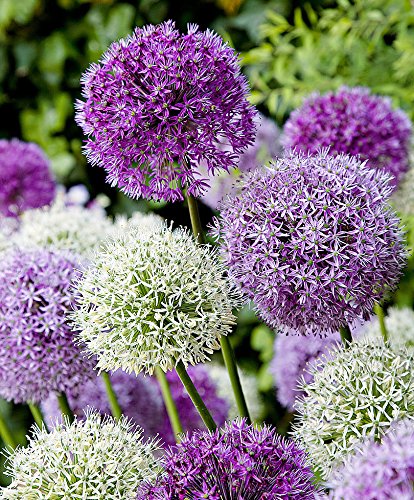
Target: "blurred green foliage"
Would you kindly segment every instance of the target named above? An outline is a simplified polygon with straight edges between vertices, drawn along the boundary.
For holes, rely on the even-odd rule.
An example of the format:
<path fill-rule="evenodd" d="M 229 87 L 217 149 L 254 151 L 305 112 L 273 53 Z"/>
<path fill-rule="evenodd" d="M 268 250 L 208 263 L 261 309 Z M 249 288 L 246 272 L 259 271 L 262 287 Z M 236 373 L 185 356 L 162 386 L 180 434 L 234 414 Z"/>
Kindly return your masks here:
<path fill-rule="evenodd" d="M 371 87 L 375 93 L 391 96 L 395 104 L 405 109 L 412 118 L 414 117 L 414 9 L 409 0 L 339 0 L 328 8 L 315 8 L 308 5 L 295 10 L 292 20 L 271 11 L 267 12 L 267 21 L 261 27 L 259 45 L 244 54 L 244 64 L 254 88 L 253 103 L 263 105 L 281 124 L 290 111 L 301 104 L 303 98 L 312 92 L 335 89 L 344 84 L 350 86 L 361 85 Z"/>

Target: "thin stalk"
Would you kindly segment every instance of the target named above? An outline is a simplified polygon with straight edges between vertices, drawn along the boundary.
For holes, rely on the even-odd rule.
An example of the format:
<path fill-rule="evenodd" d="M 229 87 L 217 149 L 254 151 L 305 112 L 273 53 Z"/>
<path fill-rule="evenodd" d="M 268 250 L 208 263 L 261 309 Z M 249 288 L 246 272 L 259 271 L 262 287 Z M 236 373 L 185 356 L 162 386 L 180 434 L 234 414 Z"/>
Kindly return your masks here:
<path fill-rule="evenodd" d="M 240 416 L 245 417 L 250 423 L 250 417 L 240 380 L 236 363 L 234 352 L 229 340 L 226 336 L 222 336 L 220 340 L 222 352 L 225 363 L 229 376 Z M 187 199 L 193 232 L 200 244 L 205 243 L 204 235 L 201 222 L 199 215 L 197 200 L 187 194 Z"/>
<path fill-rule="evenodd" d="M 3 439 L 4 444 L 14 449 L 15 448 L 17 447 L 17 443 L 8 425 L 6 420 L 0 411 L 0 434 L 2 441 Z"/>
<path fill-rule="evenodd" d="M 122 414 L 122 410 L 120 406 L 115 392 L 112 385 L 109 374 L 104 371 L 101 374 L 102 380 L 103 378 L 106 393 L 109 404 L 113 417 L 117 420 L 121 419 Z"/>
<path fill-rule="evenodd" d="M 352 335 L 350 329 L 348 325 L 340 327 L 340 334 L 342 342 L 346 348 L 352 341 Z"/>
<path fill-rule="evenodd" d="M 385 316 L 384 311 L 380 304 L 375 304 L 374 309 L 374 311 L 378 318 L 381 333 L 385 343 L 389 340 L 389 337 L 385 322 Z"/>
<path fill-rule="evenodd" d="M 238 373 L 233 350 L 229 340 L 227 336 L 221 336 L 220 341 L 222 352 L 226 367 L 228 371 L 238 410 L 241 417 L 245 417 L 250 424 L 251 421 L 250 416 L 242 388 L 240 380 Z"/>
<path fill-rule="evenodd" d="M 211 431 L 216 430 L 217 426 L 214 420 L 209 411 L 205 405 L 201 397 L 188 374 L 182 362 L 179 362 L 176 366 L 176 370 L 178 375 L 182 382 L 193 403 L 200 415 L 207 428 Z"/>
<path fill-rule="evenodd" d="M 57 397 L 58 402 L 60 410 L 62 414 L 62 416 L 66 416 L 67 420 L 68 419 L 69 423 L 72 423 L 75 419 L 75 417 L 70 407 L 66 394 L 62 392 L 62 393 L 58 394 Z"/>
<path fill-rule="evenodd" d="M 31 412 L 35 422 L 40 429 L 44 428 L 48 430 L 47 426 L 44 420 L 42 412 L 38 405 L 28 402 L 28 406 Z"/>
<path fill-rule="evenodd" d="M 179 435 L 183 433 L 183 429 L 179 415 L 178 410 L 172 395 L 169 383 L 167 379 L 166 375 L 162 369 L 156 366 L 155 372 L 157 379 L 159 383 L 167 412 L 177 442 L 179 442 Z"/>

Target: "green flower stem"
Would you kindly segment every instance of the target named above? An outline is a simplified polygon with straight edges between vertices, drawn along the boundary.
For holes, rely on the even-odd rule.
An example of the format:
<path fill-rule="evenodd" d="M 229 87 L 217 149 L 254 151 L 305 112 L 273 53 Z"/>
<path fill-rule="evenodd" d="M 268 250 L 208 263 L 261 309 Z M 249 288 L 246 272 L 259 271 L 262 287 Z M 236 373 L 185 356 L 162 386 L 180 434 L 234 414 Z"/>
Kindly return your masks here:
<path fill-rule="evenodd" d="M 374 307 L 374 311 L 378 318 L 379 323 L 382 336 L 385 342 L 389 341 L 389 337 L 385 322 L 385 316 L 384 311 L 380 304 L 376 304 Z"/>
<path fill-rule="evenodd" d="M 35 422 L 39 428 L 40 429 L 44 428 L 48 430 L 47 426 L 44 420 L 42 412 L 39 406 L 33 403 L 27 402 L 28 406 L 31 412 Z"/>
<path fill-rule="evenodd" d="M 222 352 L 226 367 L 228 371 L 232 387 L 235 397 L 238 410 L 241 417 L 245 417 L 249 424 L 251 421 L 250 416 L 242 388 L 240 380 L 238 373 L 237 366 L 235 361 L 234 352 L 227 336 L 221 336 L 220 341 Z"/>
<path fill-rule="evenodd" d="M 101 378 L 103 379 L 106 393 L 109 404 L 113 417 L 117 420 L 121 419 L 122 414 L 122 410 L 120 406 L 115 392 L 112 385 L 109 374 L 104 371 L 101 374 Z"/>
<path fill-rule="evenodd" d="M 14 449 L 15 448 L 17 447 L 17 443 L 8 425 L 6 420 L 0 411 L 0 434 L 2 441 L 3 439 L 4 444 Z"/>
<path fill-rule="evenodd" d="M 183 429 L 179 415 L 178 410 L 172 395 L 170 387 L 166 375 L 162 369 L 156 366 L 155 372 L 157 379 L 159 383 L 169 418 L 177 442 L 179 442 L 179 435 L 184 433 Z"/>
<path fill-rule="evenodd" d="M 234 352 L 229 340 L 226 336 L 222 336 L 220 340 L 223 357 L 229 374 L 229 376 L 240 416 L 245 417 L 250 423 L 250 418 L 246 402 L 242 388 L 235 359 Z M 204 235 L 201 222 L 199 215 L 197 200 L 187 194 L 187 199 L 193 232 L 200 244 L 205 243 Z"/>
<path fill-rule="evenodd" d="M 193 403 L 200 415 L 207 428 L 211 431 L 216 430 L 217 426 L 214 420 L 193 383 L 188 374 L 182 362 L 179 362 L 176 366 L 176 371 L 189 395 Z"/>
<path fill-rule="evenodd" d="M 340 327 L 340 334 L 342 342 L 343 343 L 345 347 L 352 342 L 352 335 L 350 329 L 348 325 Z"/>
<path fill-rule="evenodd" d="M 64 416 L 68 419 L 69 423 L 72 423 L 75 419 L 75 417 L 70 407 L 67 397 L 65 393 L 61 393 L 57 395 L 57 398 L 60 410 L 62 414 L 62 416 Z"/>

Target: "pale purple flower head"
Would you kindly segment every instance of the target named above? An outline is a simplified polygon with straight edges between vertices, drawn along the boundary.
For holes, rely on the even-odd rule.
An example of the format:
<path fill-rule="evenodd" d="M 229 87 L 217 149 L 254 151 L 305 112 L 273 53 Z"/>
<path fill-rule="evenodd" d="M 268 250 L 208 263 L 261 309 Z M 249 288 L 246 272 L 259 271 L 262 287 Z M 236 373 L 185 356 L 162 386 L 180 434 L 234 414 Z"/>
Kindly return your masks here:
<path fill-rule="evenodd" d="M 157 484 L 144 487 L 138 494 L 138 499 L 181 499 L 185 498 L 219 500 L 226 498 L 244 498 L 254 500 L 285 498 L 296 500 L 314 499 L 317 490 L 313 482 L 313 474 L 307 462 L 306 454 L 296 444 L 277 435 L 275 429 L 264 424 L 260 429 L 248 424 L 243 420 L 237 420 L 226 424 L 224 428 L 213 433 L 197 431 L 190 437 L 186 437 L 181 443 L 167 451 L 163 459 L 165 474 L 160 477 Z"/>
<path fill-rule="evenodd" d="M 105 168 L 108 174 L 108 181 L 130 196 L 171 201 L 183 199 L 182 188 L 187 188 L 190 195 L 200 196 L 208 184 L 197 169 L 201 163 L 207 165 L 209 175 L 237 166 L 238 155 L 253 141 L 255 132 L 253 120 L 256 111 L 247 102 L 248 86 L 246 78 L 241 74 L 238 56 L 219 36 L 209 30 L 201 32 L 196 25 L 189 25 L 187 33 L 181 35 L 171 20 L 161 24 L 136 28 L 132 35 L 112 44 L 98 63 L 93 63 L 82 78 L 84 101 L 78 101 L 76 120 L 88 137 L 85 149 L 89 161 Z M 220 144 L 230 145 L 230 150 L 221 150 Z"/>
<path fill-rule="evenodd" d="M 49 166 L 48 160 L 43 152 L 36 144 L 24 142 L 17 139 L 7 140 L 2 139 L 0 143 L 0 213 L 5 216 L 16 217 L 27 209 L 38 208 L 51 203 L 55 195 L 55 182 Z"/>
<path fill-rule="evenodd" d="M 212 380 L 206 367 L 201 364 L 187 368 L 189 375 L 218 426 L 223 425 L 227 418 L 229 413 L 230 406 L 229 402 L 218 395 L 218 390 L 217 386 Z M 175 371 L 171 371 L 166 373 L 171 390 L 184 430 L 190 432 L 198 428 L 204 428 L 204 425 L 199 414 L 191 400 L 181 381 Z M 164 411 L 163 426 L 158 430 L 165 443 L 171 445 L 175 443 L 175 439 L 167 413 Z"/>
<path fill-rule="evenodd" d="M 300 108 L 293 112 L 285 125 L 283 143 L 286 148 L 296 148 L 301 151 L 314 153 L 324 147 L 330 147 L 332 153 L 344 153 L 352 155 L 360 155 L 361 159 L 369 161 L 369 166 L 386 171 L 393 176 L 392 185 L 397 185 L 409 167 L 409 157 L 410 141 L 412 125 L 407 115 L 401 109 L 393 109 L 390 99 L 381 96 L 371 95 L 369 89 L 360 87 L 352 88 L 342 87 L 335 93 L 330 92 L 324 95 L 315 94 L 309 97 Z"/>
<path fill-rule="evenodd" d="M 164 416 L 165 410 L 160 390 L 156 379 L 152 377 L 146 377 L 142 375 L 128 374 L 120 370 L 118 370 L 109 376 L 123 414 L 134 423 L 142 427 L 147 435 L 157 435 L 164 424 Z M 85 418 L 85 411 L 89 406 L 104 414 L 112 414 L 109 404 L 103 380 L 95 371 L 92 378 L 84 384 L 81 391 L 69 391 L 67 395 L 71 409 L 79 418 Z M 42 403 L 43 412 L 48 422 L 53 423 L 60 415 L 60 411 L 55 397 L 51 396 Z"/>
<path fill-rule="evenodd" d="M 266 173 L 257 170 L 242 177 L 240 194 L 226 199 L 220 205 L 221 214 L 214 222 L 213 234 L 221 240 L 222 253 L 232 276 L 248 299 L 252 300 L 263 319 L 272 327 L 286 331 L 292 329 L 302 334 L 330 333 L 357 320 L 368 320 L 374 304 L 381 299 L 385 291 L 396 287 L 405 262 L 406 254 L 398 219 L 387 203 L 391 192 L 388 174 L 368 167 L 357 158 L 345 155 L 330 156 L 326 150 L 314 155 L 292 152 L 274 162 Z"/>
<path fill-rule="evenodd" d="M 81 352 L 81 348 L 74 343 L 75 335 L 67 321 L 66 314 L 72 309 L 74 302 L 71 281 L 75 274 L 75 267 L 79 265 L 76 259 L 68 254 L 62 254 L 41 249 L 24 251 L 15 249 L 3 256 L 0 266 L 0 396 L 17 403 L 29 401 L 37 403 L 46 398 L 51 392 L 76 391 L 81 390 L 86 380 L 91 377 L 93 362 L 84 358 Z"/>
<path fill-rule="evenodd" d="M 340 341 L 340 336 L 336 333 L 327 337 L 321 337 L 317 336 L 308 338 L 305 342 L 301 335 L 279 333 L 276 338 L 274 345 L 274 355 L 269 368 L 274 378 L 277 390 L 277 398 L 280 403 L 287 408 L 290 412 L 294 412 L 294 404 L 297 398 L 305 394 L 299 387 L 299 383 L 303 380 L 307 383 L 311 382 L 313 378 L 312 374 L 307 371 L 308 365 L 313 363 L 320 355 L 326 354 L 335 343 Z"/>
<path fill-rule="evenodd" d="M 368 440 L 362 444 L 340 469 L 334 472 L 329 482 L 332 489 L 330 498 L 334 500 L 412 500 L 414 496 L 414 421 L 409 419 L 398 422 L 381 441 Z"/>
<path fill-rule="evenodd" d="M 258 114 L 256 120 L 258 130 L 254 144 L 250 145 L 246 151 L 238 157 L 237 170 L 224 171 L 210 178 L 210 187 L 206 193 L 202 196 L 202 201 L 211 208 L 215 210 L 222 199 L 227 195 L 237 192 L 237 187 L 235 183 L 241 174 L 253 170 L 274 157 L 278 156 L 282 151 L 280 140 L 280 131 L 274 121 L 262 115 Z"/>

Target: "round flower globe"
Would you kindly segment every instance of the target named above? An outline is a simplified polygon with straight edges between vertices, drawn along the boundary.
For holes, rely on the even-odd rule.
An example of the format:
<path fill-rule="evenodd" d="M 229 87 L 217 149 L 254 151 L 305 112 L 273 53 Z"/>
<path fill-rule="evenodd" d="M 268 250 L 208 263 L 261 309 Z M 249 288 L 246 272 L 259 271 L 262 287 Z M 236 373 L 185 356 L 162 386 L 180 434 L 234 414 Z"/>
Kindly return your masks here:
<path fill-rule="evenodd" d="M 362 444 L 340 469 L 334 472 L 329 482 L 329 486 L 332 490 L 330 496 L 332 500 L 411 500 L 414 496 L 414 420 L 404 420 L 396 424 L 380 442 L 369 440 Z"/>
<path fill-rule="evenodd" d="M 330 92 L 324 95 L 313 94 L 303 103 L 302 107 L 292 113 L 284 128 L 283 143 L 286 148 L 296 148 L 301 151 L 314 153 L 325 147 L 330 147 L 333 154 L 343 153 L 360 156 L 364 160 L 368 160 L 371 167 L 385 171 L 392 175 L 392 185 L 397 185 L 409 167 L 409 156 L 412 125 L 407 115 L 401 109 L 393 109 L 390 99 L 381 96 L 371 95 L 369 89 L 360 87 L 352 88 L 342 87 L 335 93 Z"/>
<path fill-rule="evenodd" d="M 50 433 L 36 428 L 30 438 L 28 447 L 16 449 L 8 459 L 7 473 L 12 479 L 11 485 L 1 491 L 2 499 L 33 499 L 42 498 L 65 499 L 80 499 L 131 500 L 135 499 L 136 491 L 141 483 L 155 477 L 159 469 L 154 453 L 157 449 L 157 442 L 152 440 L 144 441 L 141 429 L 133 426 L 124 416 L 118 421 L 89 411 L 85 420 L 76 420 L 70 425 L 66 422 L 55 426 Z"/>
<path fill-rule="evenodd" d="M 170 498 L 208 498 L 212 500 L 219 500 L 225 498 L 255 498 L 259 499 L 290 498 L 294 500 L 314 499 L 317 493 L 311 468 L 307 463 L 307 456 L 293 441 L 289 441 L 277 435 L 275 429 L 264 424 L 260 429 L 247 424 L 245 420 L 236 420 L 226 424 L 221 431 L 211 432 L 196 431 L 190 437 L 186 437 L 175 447 L 167 451 L 163 459 L 164 472 L 153 485 L 147 484 L 141 487 L 137 498 L 150 500 Z"/>
<path fill-rule="evenodd" d="M 72 310 L 74 302 L 74 293 L 72 289 L 72 280 L 76 275 L 75 268 L 80 264 L 72 255 L 42 250 L 24 250 L 14 249 L 5 254 L 0 265 L 0 354 L 1 358 L 0 371 L 0 396 L 16 403 L 28 402 L 37 403 L 47 398 L 51 392 L 79 391 L 87 380 L 93 375 L 93 363 L 82 355 L 81 347 L 74 344 L 75 336 L 67 320 L 67 316 Z"/>
<path fill-rule="evenodd" d="M 312 382 L 312 376 L 308 370 L 308 365 L 313 363 L 320 356 L 327 353 L 335 344 L 340 342 L 340 336 L 336 333 L 327 337 L 308 337 L 305 342 L 301 335 L 279 333 L 276 338 L 274 345 L 274 355 L 269 368 L 274 378 L 277 391 L 277 398 L 279 402 L 291 412 L 293 412 L 295 403 L 298 397 L 305 394 L 299 389 L 299 385 L 302 379 L 307 383 Z"/>
<path fill-rule="evenodd" d="M 225 268 L 214 251 L 207 245 L 198 245 L 195 239 L 184 229 L 173 230 L 165 225 L 146 230 L 134 227 L 106 243 L 102 250 L 76 283 L 77 306 L 72 316 L 75 327 L 80 331 L 79 337 L 91 354 L 97 356 L 99 369 L 113 371 L 120 368 L 129 373 L 152 372 L 157 366 L 166 371 L 172 369 L 181 361 L 185 366 L 208 360 L 211 353 L 220 346 L 219 342 L 220 336 L 229 334 L 236 320 L 231 310 L 240 304 L 239 295 L 227 277 Z"/>
<path fill-rule="evenodd" d="M 9 217 L 16 217 L 26 210 L 50 204 L 55 197 L 55 182 L 51 172 L 48 160 L 43 152 L 36 144 L 23 142 L 16 139 L 8 140 L 2 139 L 0 143 L 0 214 Z"/>
<path fill-rule="evenodd" d="M 320 357 L 309 370 L 313 380 L 309 383 L 303 382 L 302 386 L 305 396 L 299 399 L 295 406 L 298 416 L 292 433 L 298 441 L 302 443 L 323 478 L 328 478 L 333 467 L 338 467 L 345 457 L 365 438 L 381 439 L 395 421 L 405 418 L 414 419 L 414 386 L 413 357 L 404 348 L 396 352 L 379 340 L 360 340 L 351 344 L 346 348 L 335 347 L 325 356 Z"/>
<path fill-rule="evenodd" d="M 255 112 L 247 100 L 248 86 L 246 78 L 241 74 L 238 56 L 220 37 L 210 30 L 203 32 L 195 25 L 188 25 L 187 33 L 181 34 L 171 20 L 160 24 L 136 28 L 133 34 L 111 45 L 99 62 L 91 65 L 82 78 L 84 100 L 77 102 L 76 120 L 88 137 L 85 148 L 88 160 L 106 169 L 109 182 L 133 198 L 141 197 L 149 199 L 172 201 L 183 199 L 182 189 L 186 188 L 189 195 L 199 196 L 208 185 L 207 179 L 202 177 L 198 168 L 201 163 L 206 165 L 210 176 L 217 171 L 226 170 L 237 166 L 238 155 L 254 140 L 255 128 L 253 120 Z M 229 150 L 221 149 L 222 144 L 229 145 Z"/>
<path fill-rule="evenodd" d="M 211 209 L 216 210 L 220 202 L 225 196 L 237 192 L 236 182 L 239 177 L 243 173 L 253 170 L 273 158 L 279 155 L 282 151 L 280 140 L 280 132 L 274 121 L 262 115 L 258 114 L 255 121 L 258 127 L 258 131 L 255 140 L 239 158 L 236 170 L 226 171 L 222 171 L 210 178 L 210 188 L 205 192 L 201 198 L 204 204 L 208 205 Z M 207 169 L 201 169 L 204 175 Z"/>
<path fill-rule="evenodd" d="M 374 304 L 381 299 L 385 292 L 397 286 L 406 258 L 402 232 L 398 219 L 387 203 L 391 191 L 388 174 L 371 169 L 354 157 L 344 155 L 332 156 L 325 150 L 315 155 L 292 152 L 272 163 L 267 172 L 255 171 L 242 177 L 240 194 L 228 198 L 220 204 L 221 215 L 215 219 L 212 233 L 221 241 L 222 254 L 232 277 L 247 298 L 253 301 L 257 310 L 267 324 L 273 328 L 287 332 L 292 329 L 301 334 L 329 334 L 344 326 L 369 319 Z"/>

